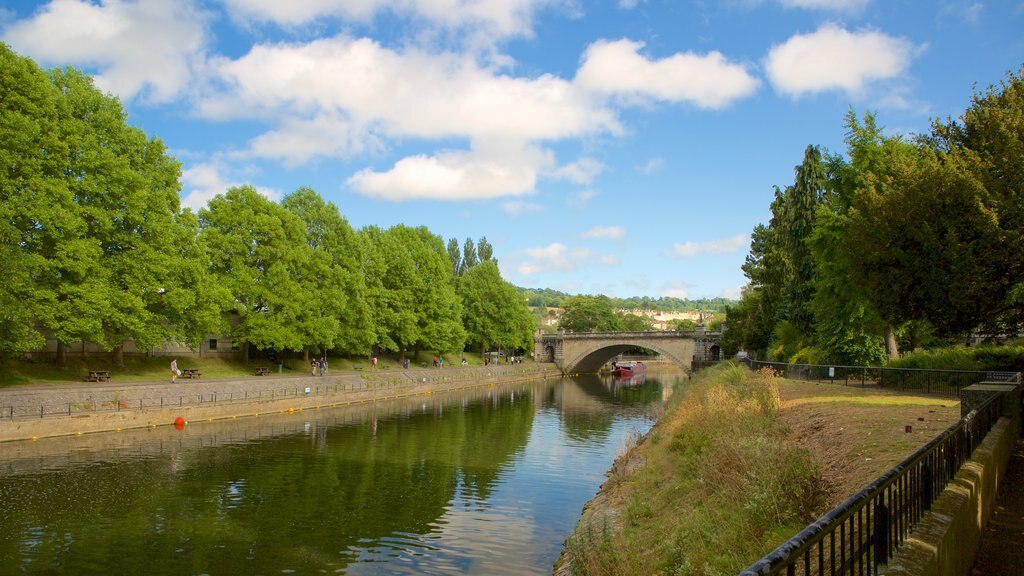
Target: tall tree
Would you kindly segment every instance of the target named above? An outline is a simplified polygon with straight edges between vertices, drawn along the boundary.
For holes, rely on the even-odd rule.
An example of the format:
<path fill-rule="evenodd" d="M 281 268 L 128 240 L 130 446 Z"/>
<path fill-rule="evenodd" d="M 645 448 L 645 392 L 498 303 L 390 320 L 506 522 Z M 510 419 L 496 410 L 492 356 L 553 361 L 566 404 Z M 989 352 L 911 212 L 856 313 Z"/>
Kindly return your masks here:
<path fill-rule="evenodd" d="M 312 294 L 300 320 L 306 350 L 324 351 L 334 349 L 352 353 L 365 352 L 373 342 L 373 332 L 370 323 L 370 313 L 365 296 L 365 283 L 361 267 L 362 247 L 351 227 L 333 203 L 327 203 L 311 188 L 301 188 L 283 198 L 282 206 L 301 220 L 305 227 L 309 259 L 301 266 L 299 280 L 303 285 L 303 293 Z"/>
<path fill-rule="evenodd" d="M 226 193 L 216 196 L 199 214 L 203 238 L 211 271 L 221 285 L 230 291 L 238 319 L 232 330 L 232 339 L 242 344 L 243 361 L 248 361 L 250 348 L 302 350 L 306 343 L 302 320 L 307 316 L 314 297 L 298 279 L 302 277 L 302 266 L 310 261 L 310 250 L 303 222 L 295 215 L 261 195 L 251 186 L 230 188 Z"/>
<path fill-rule="evenodd" d="M 603 295 L 597 296 L 580 295 L 567 298 L 563 303 L 564 310 L 561 319 L 561 327 L 566 330 L 581 332 L 586 331 L 595 331 L 600 332 L 617 331 L 622 329 L 621 321 L 616 315 L 613 307 L 609 298 Z"/>
<path fill-rule="evenodd" d="M 782 232 L 792 274 L 786 289 L 786 318 L 792 322 L 797 329 L 809 334 L 813 331 L 813 313 L 810 306 L 814 293 L 814 263 L 808 242 L 814 228 L 816 211 L 824 198 L 827 183 L 824 165 L 820 151 L 816 146 L 807 146 L 803 162 L 795 168 L 796 178 L 793 186 L 787 189 L 785 199 L 784 228 Z"/>
<path fill-rule="evenodd" d="M 447 247 L 447 252 L 451 263 L 453 276 L 459 276 L 461 267 L 461 253 L 458 240 L 453 237 L 448 240 Z"/>
<path fill-rule="evenodd" d="M 363 248 L 363 268 L 367 289 L 367 300 L 371 313 L 375 344 L 385 350 L 403 352 L 420 338 L 416 305 L 416 284 L 418 280 L 411 254 L 401 245 L 400 240 L 395 234 L 389 234 L 374 225 L 359 230 L 358 236 Z"/>
<path fill-rule="evenodd" d="M 493 260 L 493 246 L 487 241 L 486 236 L 482 236 L 477 243 L 477 251 L 479 262 L 488 262 Z"/>
<path fill-rule="evenodd" d="M 459 269 L 459 275 L 464 274 L 469 269 L 477 265 L 479 262 L 478 254 L 474 243 L 472 239 L 467 237 L 463 246 L 463 259 Z"/>
<path fill-rule="evenodd" d="M 495 346 L 505 349 L 527 348 L 532 338 L 534 323 L 524 299 L 519 294 L 516 288 L 502 279 L 497 265 L 491 261 L 485 261 L 466 272 L 459 283 L 459 293 L 461 298 L 463 323 L 467 332 L 467 344 L 478 348 L 482 354 Z"/>
<path fill-rule="evenodd" d="M 0 277 L 0 352 L 22 352 L 40 348 L 45 342 L 33 319 L 60 301 L 61 284 L 66 280 L 70 282 L 74 271 L 87 269 L 94 255 L 83 237 L 84 224 L 73 201 L 65 174 L 69 155 L 67 147 L 60 135 L 62 96 L 48 77 L 28 58 L 19 57 L 4 44 L 0 44 L 0 149 L 0 258 L 4 272 Z M 47 314 L 55 323 L 60 313 Z M 70 329 L 63 336 L 68 339 L 76 331 Z"/>

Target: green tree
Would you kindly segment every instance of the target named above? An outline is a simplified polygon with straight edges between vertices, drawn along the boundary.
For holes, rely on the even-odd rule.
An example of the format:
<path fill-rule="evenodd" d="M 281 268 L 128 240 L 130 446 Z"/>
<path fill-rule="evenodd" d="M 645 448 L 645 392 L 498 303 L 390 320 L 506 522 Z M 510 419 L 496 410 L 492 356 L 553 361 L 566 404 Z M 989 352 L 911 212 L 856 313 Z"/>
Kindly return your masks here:
<path fill-rule="evenodd" d="M 418 280 L 410 253 L 401 246 L 397 237 L 373 225 L 359 230 L 358 236 L 362 244 L 363 268 L 367 290 L 367 300 L 371 313 L 371 325 L 374 329 L 374 342 L 382 349 L 392 351 L 403 351 L 418 340 L 418 325 L 415 303 L 414 283 Z"/>
<path fill-rule="evenodd" d="M 365 296 L 365 285 L 362 269 L 362 246 L 351 227 L 334 204 L 324 202 L 320 195 L 310 188 L 301 188 L 283 199 L 282 206 L 301 220 L 305 227 L 309 258 L 301 267 L 299 279 L 304 293 L 313 295 L 300 319 L 306 350 L 323 351 L 335 349 L 350 353 L 365 352 L 373 342 L 373 332 L 370 323 L 370 313 Z"/>
<path fill-rule="evenodd" d="M 199 214 L 202 233 L 211 272 L 232 295 L 237 322 L 232 328 L 232 339 L 241 344 L 243 361 L 248 362 L 250 348 L 302 350 L 307 343 L 308 330 L 302 325 L 316 295 L 308 292 L 301 281 L 302 266 L 310 261 L 310 250 L 303 222 L 288 210 L 262 196 L 251 186 L 230 188 L 226 193 L 214 197 Z"/>
<path fill-rule="evenodd" d="M 62 281 L 76 271 L 86 270 L 94 254 L 84 238 L 84 224 L 73 201 L 65 174 L 69 150 L 60 136 L 62 96 L 50 80 L 29 58 L 19 57 L 4 44 L 0 44 L 0 138 L 0 257 L 4 272 L 0 277 L 0 352 L 22 352 L 40 348 L 45 341 L 34 323 L 40 312 L 59 301 Z"/>
<path fill-rule="evenodd" d="M 463 321 L 467 334 L 467 345 L 477 347 L 482 354 L 496 346 L 504 349 L 529 348 L 532 337 L 534 322 L 526 303 L 514 286 L 502 279 L 497 265 L 492 261 L 485 261 L 466 272 L 459 282 L 459 293 L 462 301 Z"/>
<path fill-rule="evenodd" d="M 471 238 L 467 237 L 463 246 L 463 259 L 459 269 L 459 275 L 464 274 L 469 269 L 477 265 L 479 262 L 478 254 L 474 243 Z"/>
<path fill-rule="evenodd" d="M 560 319 L 562 329 L 579 332 L 588 331 L 606 332 L 613 331 L 618 331 L 622 329 L 621 321 L 616 315 L 613 307 L 609 298 L 603 295 L 597 296 L 578 295 L 569 297 L 563 302 L 564 311 Z"/>
<path fill-rule="evenodd" d="M 827 180 L 820 150 L 815 146 L 808 146 L 802 163 L 795 168 L 796 178 L 793 186 L 787 189 L 785 196 L 784 227 L 781 232 L 792 275 L 786 287 L 786 317 L 800 330 L 808 334 L 813 331 L 813 314 L 809 306 L 814 296 L 814 262 L 807 242 L 813 232 L 816 212 L 825 195 Z"/>
<path fill-rule="evenodd" d="M 477 252 L 480 263 L 488 262 L 493 260 L 493 246 L 487 241 L 486 236 L 482 236 L 477 243 Z"/>
<path fill-rule="evenodd" d="M 457 238 L 451 237 L 447 244 L 447 252 L 451 263 L 453 276 L 460 276 L 461 260 L 461 252 Z"/>
<path fill-rule="evenodd" d="M 627 313 L 623 314 L 617 314 L 621 326 L 623 331 L 632 332 L 641 332 L 653 329 L 653 322 L 651 318 L 647 316 L 643 316 Z"/>

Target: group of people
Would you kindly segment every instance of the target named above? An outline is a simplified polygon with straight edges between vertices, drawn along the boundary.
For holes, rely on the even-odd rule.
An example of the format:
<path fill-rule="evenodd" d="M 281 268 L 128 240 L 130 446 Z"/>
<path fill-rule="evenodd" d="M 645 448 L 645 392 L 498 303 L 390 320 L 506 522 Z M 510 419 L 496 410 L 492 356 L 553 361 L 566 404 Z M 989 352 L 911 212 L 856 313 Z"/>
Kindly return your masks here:
<path fill-rule="evenodd" d="M 327 371 L 328 364 L 326 358 L 326 357 L 319 359 L 313 359 L 311 362 L 311 376 L 318 376 L 316 375 L 323 376 Z"/>

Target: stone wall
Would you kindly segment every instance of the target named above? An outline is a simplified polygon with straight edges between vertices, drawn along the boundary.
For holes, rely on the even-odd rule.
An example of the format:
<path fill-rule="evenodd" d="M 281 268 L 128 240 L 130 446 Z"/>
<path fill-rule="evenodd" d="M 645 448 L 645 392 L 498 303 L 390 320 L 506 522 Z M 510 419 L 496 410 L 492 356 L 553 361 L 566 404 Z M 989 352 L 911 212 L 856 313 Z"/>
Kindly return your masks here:
<path fill-rule="evenodd" d="M 934 502 L 932 508 L 906 541 L 889 564 L 880 573 L 892 576 L 966 576 L 971 568 L 982 531 L 990 516 L 1011 455 L 1017 439 L 1016 423 L 1004 416 L 999 420 L 952 482 Z"/>

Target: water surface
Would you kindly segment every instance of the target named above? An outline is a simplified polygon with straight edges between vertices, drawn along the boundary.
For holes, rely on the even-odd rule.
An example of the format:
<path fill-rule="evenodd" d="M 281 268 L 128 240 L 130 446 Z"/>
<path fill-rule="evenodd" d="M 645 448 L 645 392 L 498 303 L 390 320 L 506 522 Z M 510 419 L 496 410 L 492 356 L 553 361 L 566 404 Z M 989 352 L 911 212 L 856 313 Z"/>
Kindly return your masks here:
<path fill-rule="evenodd" d="M 34 443 L 0 444 L 0 574 L 352 574 L 548 574 L 585 503 L 595 494 L 612 462 L 631 438 L 647 431 L 670 383 L 653 377 L 636 387 L 593 376 L 458 392 L 342 408 L 189 425 L 181 432 L 168 428 L 47 440 Z"/>

